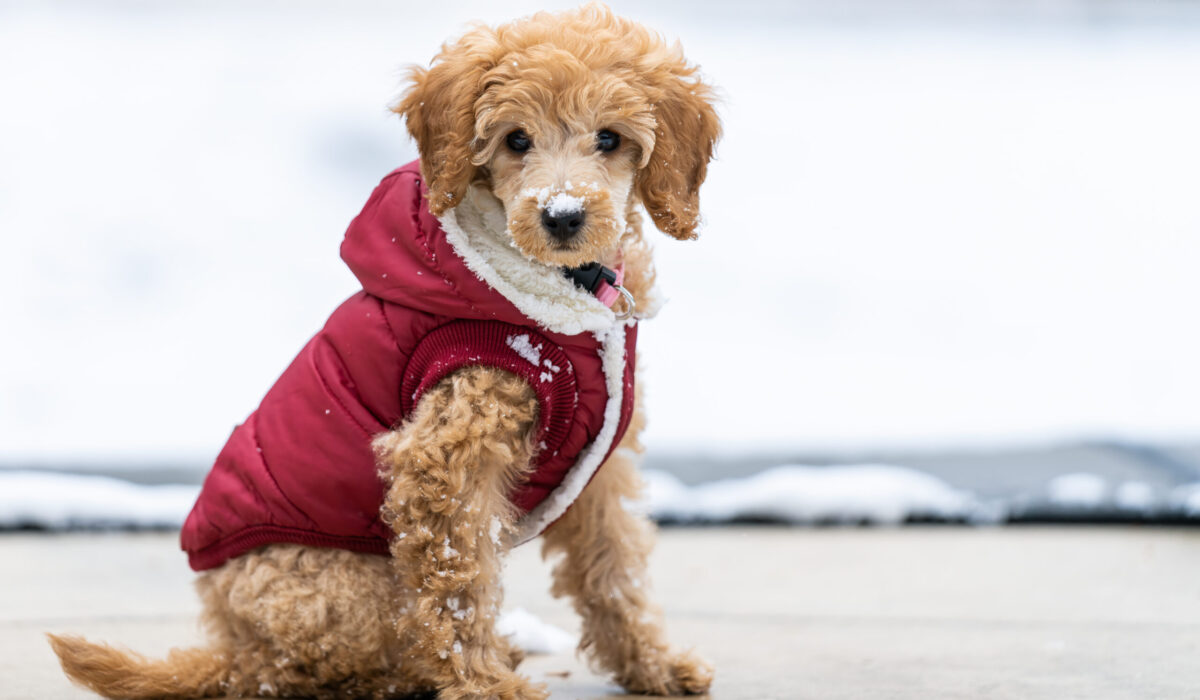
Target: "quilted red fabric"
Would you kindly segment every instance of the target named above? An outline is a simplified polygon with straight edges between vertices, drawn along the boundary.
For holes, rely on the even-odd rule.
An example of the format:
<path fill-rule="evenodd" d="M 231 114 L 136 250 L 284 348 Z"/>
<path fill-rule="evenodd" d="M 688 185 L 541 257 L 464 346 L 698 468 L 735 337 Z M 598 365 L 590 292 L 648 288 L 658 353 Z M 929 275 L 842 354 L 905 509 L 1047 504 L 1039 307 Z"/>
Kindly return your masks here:
<path fill-rule="evenodd" d="M 455 370 L 471 364 L 502 368 L 523 376 L 536 391 L 540 404 L 535 471 L 529 481 L 511 494 L 513 504 L 526 513 L 550 496 L 602 428 L 608 397 L 597 338 L 593 334 L 563 335 L 543 329 L 467 268 L 427 209 L 417 162 L 393 171 L 382 181 L 348 229 L 340 252 L 364 288 L 335 310 L 323 328 L 305 346 L 245 422 L 237 427 L 220 453 L 183 528 L 182 545 L 194 570 L 206 570 L 259 545 L 285 542 L 386 554 L 390 533 L 378 516 L 384 492 L 369 445 L 372 437 L 401 423 L 427 389 Z M 632 410 L 636 325 L 627 328 L 621 413 L 614 446 L 626 429 Z"/>

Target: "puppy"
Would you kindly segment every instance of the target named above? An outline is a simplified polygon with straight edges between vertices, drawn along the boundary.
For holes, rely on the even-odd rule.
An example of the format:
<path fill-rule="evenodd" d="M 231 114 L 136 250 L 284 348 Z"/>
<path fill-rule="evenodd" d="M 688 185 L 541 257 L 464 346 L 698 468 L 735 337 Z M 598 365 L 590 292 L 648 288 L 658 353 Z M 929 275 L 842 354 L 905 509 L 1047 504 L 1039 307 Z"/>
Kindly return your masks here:
<path fill-rule="evenodd" d="M 543 554 L 557 556 L 552 593 L 571 598 L 584 623 L 580 649 L 629 692 L 667 695 L 706 692 L 712 669 L 693 655 L 670 651 L 645 583 L 653 526 L 625 506 L 640 493 L 636 468 L 644 419 L 634 386 L 637 323 L 655 311 L 654 271 L 639 212 L 644 207 L 655 227 L 678 240 L 696 237 L 698 193 L 720 129 L 709 91 L 676 47 L 639 25 L 592 5 L 562 14 L 541 13 L 494 29 L 480 26 L 443 48 L 429 69 L 413 69 L 409 88 L 396 108 L 419 146 L 420 160 L 385 177 L 347 232 L 341 253 L 364 287 L 336 310 L 220 453 L 182 532 L 183 546 L 198 577 L 210 647 L 175 651 L 159 662 L 74 637 L 50 637 L 69 677 L 105 696 L 125 698 L 243 696 L 395 698 L 433 692 L 440 698 L 545 698 L 547 691 L 514 671 L 522 655 L 493 626 L 501 601 L 501 565 L 508 548 L 543 534 Z"/>

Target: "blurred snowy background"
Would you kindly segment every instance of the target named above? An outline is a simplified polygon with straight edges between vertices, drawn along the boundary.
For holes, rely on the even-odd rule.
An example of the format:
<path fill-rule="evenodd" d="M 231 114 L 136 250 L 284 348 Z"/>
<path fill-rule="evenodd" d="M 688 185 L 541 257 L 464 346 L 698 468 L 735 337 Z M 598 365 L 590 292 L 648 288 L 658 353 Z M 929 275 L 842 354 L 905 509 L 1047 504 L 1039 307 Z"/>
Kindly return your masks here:
<path fill-rule="evenodd" d="M 985 520 L 995 510 L 954 511 L 958 489 L 1015 502 L 1200 514 L 1200 257 L 1200 6 L 1189 2 L 804 2 L 612 2 L 614 9 L 678 39 L 720 91 L 726 133 L 702 196 L 708 226 L 697 243 L 658 242 L 660 279 L 671 301 L 643 335 L 653 468 L 664 509 L 687 502 L 669 472 L 689 483 L 742 475 L 787 462 L 831 464 L 879 460 L 921 470 L 898 477 L 896 493 L 917 493 L 927 472 L 956 489 L 928 497 L 929 509 Z M 329 313 L 357 284 L 336 255 L 343 230 L 381 176 L 416 156 L 400 122 L 387 111 L 407 64 L 428 62 L 439 46 L 471 20 L 501 21 L 564 2 L 453 3 L 88 0 L 73 2 L 0 2 L 0 468 L 93 471 L 148 481 L 197 481 L 225 439 Z M 761 488 L 811 493 L 814 473 L 792 470 Z M 846 477 L 886 491 L 890 474 Z M 31 494 L 9 483 L 10 504 Z"/>

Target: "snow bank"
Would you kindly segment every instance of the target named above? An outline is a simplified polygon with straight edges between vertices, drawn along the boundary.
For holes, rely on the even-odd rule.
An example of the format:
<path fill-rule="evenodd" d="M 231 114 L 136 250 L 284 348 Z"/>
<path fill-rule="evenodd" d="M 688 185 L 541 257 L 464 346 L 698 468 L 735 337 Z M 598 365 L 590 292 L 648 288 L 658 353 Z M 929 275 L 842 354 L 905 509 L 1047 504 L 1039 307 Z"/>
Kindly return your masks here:
<path fill-rule="evenodd" d="M 502 635 L 509 637 L 518 647 L 531 654 L 551 654 L 571 651 L 575 646 L 577 641 L 574 636 L 558 627 L 544 622 L 524 609 L 519 607 L 502 613 L 496 624 L 497 631 Z"/>
<path fill-rule="evenodd" d="M 1145 482 L 1137 481 L 1125 481 L 1114 490 L 1113 499 L 1115 505 L 1121 509 L 1138 512 L 1146 512 L 1156 505 L 1156 497 L 1153 487 Z"/>
<path fill-rule="evenodd" d="M 648 484 L 646 506 L 653 517 L 660 520 L 691 522 L 726 522 L 738 519 L 763 519 L 797 523 L 850 523 L 897 524 L 913 518 L 932 518 L 950 520 L 987 520 L 989 510 L 972 495 L 955 489 L 933 476 L 908 468 L 884 465 L 856 465 L 834 467 L 780 466 L 746 478 L 722 480 L 689 487 L 670 474 L 654 471 L 644 473 Z"/>
<path fill-rule="evenodd" d="M 107 477 L 27 471 L 0 471 L 0 528 L 36 527 L 54 530 L 114 528 L 177 528 L 181 526 L 197 495 L 198 487 L 177 485 L 146 486 Z"/>
<path fill-rule="evenodd" d="M 1062 474 L 1050 480 L 1045 486 L 1043 498 L 1034 500 L 1022 499 L 1021 507 L 1034 509 L 1044 514 L 1071 516 L 1098 514 L 1129 516 L 1183 518 L 1189 519 L 1200 517 L 1200 483 L 1184 484 L 1168 490 L 1140 480 L 1124 480 L 1111 482 L 1102 475 L 1084 472 Z"/>
<path fill-rule="evenodd" d="M 1048 496 L 1051 503 L 1073 508 L 1096 507 L 1104 502 L 1108 489 L 1106 480 L 1098 475 L 1087 473 L 1072 473 L 1059 476 L 1051 480 L 1047 487 Z"/>
<path fill-rule="evenodd" d="M 1169 501 L 1172 509 L 1187 517 L 1200 517 L 1200 483 L 1192 483 L 1177 487 L 1172 491 Z"/>
<path fill-rule="evenodd" d="M 644 499 L 634 505 L 659 521 L 690 523 L 726 523 L 739 520 L 761 520 L 799 524 L 855 524 L 894 525 L 918 519 L 991 524 L 1036 513 L 1041 517 L 1058 513 L 1068 517 L 1112 516 L 1115 510 L 1126 516 L 1200 518 L 1200 482 L 1181 485 L 1168 492 L 1141 481 L 1125 481 L 1112 485 L 1102 476 L 1085 473 L 1065 474 L 1049 481 L 1040 497 L 1018 494 L 1005 499 L 985 499 L 924 472 L 899 466 L 870 464 L 820 467 L 791 465 L 775 467 L 749 477 L 723 480 L 688 486 L 671 474 L 653 470 L 643 473 L 648 486 Z M 0 530 L 27 527 L 55 530 L 119 528 L 124 529 L 175 528 L 181 526 L 194 501 L 199 487 L 178 485 L 146 486 L 101 476 L 0 470 Z M 533 637 L 531 644 L 552 644 L 553 633 Z M 525 619 L 517 611 L 515 620 Z"/>
<path fill-rule="evenodd" d="M 882 464 L 828 467 L 780 466 L 746 478 L 725 480 L 689 487 L 665 472 L 650 471 L 645 474 L 649 489 L 643 506 L 655 519 L 688 522 L 726 522 L 738 519 L 765 519 L 796 523 L 852 523 L 897 524 L 913 518 L 927 518 L 975 521 L 988 518 L 985 507 L 971 494 L 953 488 L 937 478 L 915 470 Z M 55 529 L 180 527 L 195 498 L 197 486 L 143 486 L 105 477 L 24 471 L 0 472 L 0 529 L 28 526 Z"/>

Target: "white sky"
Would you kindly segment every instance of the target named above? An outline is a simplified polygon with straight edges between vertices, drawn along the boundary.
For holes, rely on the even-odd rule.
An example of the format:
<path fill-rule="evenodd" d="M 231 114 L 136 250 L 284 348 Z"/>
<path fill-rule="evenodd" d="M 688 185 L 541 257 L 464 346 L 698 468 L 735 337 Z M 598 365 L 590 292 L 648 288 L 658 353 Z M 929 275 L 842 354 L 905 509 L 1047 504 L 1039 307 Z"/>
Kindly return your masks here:
<path fill-rule="evenodd" d="M 1195 302 L 1200 298 L 1200 23 L 1044 21 L 816 21 L 782 10 L 715 15 L 680 4 L 649 12 L 616 4 L 676 37 L 722 91 L 726 134 L 702 197 L 708 225 L 699 243 L 660 242 L 660 278 L 672 301 L 643 332 L 653 446 L 709 449 L 993 443 L 1114 434 L 1150 438 L 1200 437 L 1200 343 Z M 419 16 L 393 2 L 346 5 L 188 4 L 166 10 L 122 2 L 0 7 L 0 459 L 209 458 L 332 309 L 357 286 L 336 255 L 343 230 L 381 176 L 414 156 L 400 124 L 386 112 L 403 64 L 428 61 L 440 43 L 471 18 L 501 19 L 526 12 L 525 4 L 423 7 Z"/>

